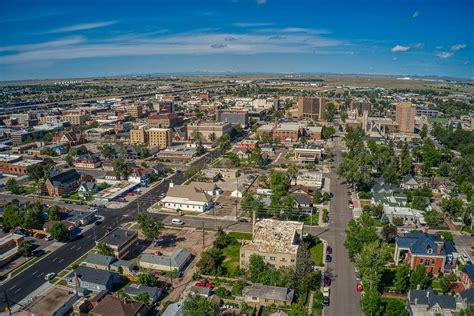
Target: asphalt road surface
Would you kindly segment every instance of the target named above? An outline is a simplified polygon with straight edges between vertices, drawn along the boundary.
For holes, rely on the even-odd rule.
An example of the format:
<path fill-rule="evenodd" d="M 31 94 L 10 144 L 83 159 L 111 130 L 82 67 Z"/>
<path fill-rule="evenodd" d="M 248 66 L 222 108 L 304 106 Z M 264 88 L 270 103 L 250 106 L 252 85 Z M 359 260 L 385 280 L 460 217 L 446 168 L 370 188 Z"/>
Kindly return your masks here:
<path fill-rule="evenodd" d="M 333 250 L 332 257 L 332 262 L 328 263 L 327 267 L 332 279 L 330 298 L 330 306 L 324 308 L 324 316 L 339 316 L 344 315 L 356 316 L 361 315 L 360 302 L 360 295 L 356 290 L 355 270 L 353 265 L 349 260 L 347 252 L 344 246 L 345 236 L 345 229 L 349 220 L 352 218 L 352 213 L 348 206 L 349 197 L 347 187 L 337 176 L 334 171 L 330 174 L 331 182 L 331 191 L 335 194 L 330 206 L 330 219 L 328 231 L 322 233 L 320 237 L 326 240 Z M 341 157 L 340 139 L 336 139 L 335 156 L 335 163 L 337 167 Z"/>
<path fill-rule="evenodd" d="M 166 192 L 169 186 L 169 182 L 172 181 L 176 184 L 182 184 L 186 179 L 184 172 L 176 173 L 175 174 L 152 189 L 140 196 L 137 200 L 132 202 L 120 209 L 105 209 L 99 213 L 104 217 L 102 224 L 93 227 L 74 240 L 67 243 L 53 253 L 29 267 L 4 284 L 0 286 L 0 311 L 5 311 L 8 302 L 11 307 L 18 303 L 27 296 L 46 282 L 44 278 L 47 273 L 53 272 L 58 273 L 75 261 L 95 246 L 95 241 L 103 237 L 108 228 L 116 228 L 122 223 L 131 221 L 136 214 L 137 210 L 144 211 L 159 200 L 159 195 Z M 205 228 L 212 229 L 216 226 L 216 220 L 212 219 L 200 219 L 198 220 L 186 220 L 187 225 L 193 224 L 201 228 L 204 221 Z M 193 162 L 199 164 L 207 164 L 219 156 L 218 150 L 209 153 L 201 159 Z M 166 223 L 170 223 L 172 216 L 158 215 L 158 217 Z M 217 220 L 217 225 L 224 227 L 233 224 L 229 221 L 222 221 Z"/>

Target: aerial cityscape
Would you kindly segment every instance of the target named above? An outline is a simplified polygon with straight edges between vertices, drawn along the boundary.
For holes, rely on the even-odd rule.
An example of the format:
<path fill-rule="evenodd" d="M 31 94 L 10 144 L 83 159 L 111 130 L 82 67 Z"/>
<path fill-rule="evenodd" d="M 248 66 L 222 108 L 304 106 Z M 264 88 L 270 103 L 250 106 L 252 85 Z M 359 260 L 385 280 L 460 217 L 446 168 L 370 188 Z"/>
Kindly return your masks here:
<path fill-rule="evenodd" d="M 205 1 L 22 1 L 1 2 L 0 8 L 0 315 L 189 316 L 225 315 L 310 316 L 474 316 L 474 72 L 473 36 L 474 1 L 396 1 L 213 0 Z"/>

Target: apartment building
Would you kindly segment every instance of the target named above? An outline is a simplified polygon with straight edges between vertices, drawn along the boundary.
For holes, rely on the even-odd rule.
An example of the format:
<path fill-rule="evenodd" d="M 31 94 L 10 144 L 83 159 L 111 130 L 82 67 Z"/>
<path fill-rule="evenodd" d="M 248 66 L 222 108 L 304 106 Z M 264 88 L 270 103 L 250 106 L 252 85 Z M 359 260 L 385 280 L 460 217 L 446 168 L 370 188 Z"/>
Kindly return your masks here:
<path fill-rule="evenodd" d="M 142 113 L 142 105 L 134 104 L 135 105 L 130 105 L 126 107 L 126 110 L 129 115 L 135 118 L 137 118 L 141 117 Z"/>
<path fill-rule="evenodd" d="M 281 143 L 286 142 L 296 142 L 302 133 L 302 130 L 299 124 L 300 123 L 282 123 L 275 127 L 273 131 L 273 135 L 276 139 L 277 137 Z"/>
<path fill-rule="evenodd" d="M 158 114 L 152 115 L 148 118 L 147 123 L 148 126 L 155 128 L 171 128 L 176 126 L 179 125 L 180 121 L 181 121 L 178 116 L 174 113 L 167 113 L 163 114 Z"/>
<path fill-rule="evenodd" d="M 81 125 L 85 124 L 88 119 L 88 115 L 84 114 L 66 114 L 61 116 L 61 120 L 69 122 L 72 125 Z"/>
<path fill-rule="evenodd" d="M 273 265 L 277 268 L 284 266 L 291 267 L 295 267 L 297 263 L 297 257 L 302 237 L 304 224 L 300 222 L 288 221 L 281 221 L 270 219 L 263 219 L 254 224 L 253 240 L 248 241 L 244 241 L 240 250 L 240 264 L 241 268 L 247 267 L 251 256 L 256 255 L 261 256 L 265 262 Z"/>
<path fill-rule="evenodd" d="M 356 110 L 358 114 L 358 115 L 362 115 L 363 112 L 366 111 L 370 113 L 371 109 L 371 105 L 370 101 L 366 100 L 353 100 L 351 103 L 350 109 L 352 110 Z"/>
<path fill-rule="evenodd" d="M 244 127 L 248 125 L 248 113 L 247 111 L 239 110 L 218 110 L 216 113 L 217 121 L 222 122 L 230 123 L 234 125 L 240 125 Z"/>
<path fill-rule="evenodd" d="M 214 134 L 215 138 L 217 139 L 221 137 L 226 134 L 230 134 L 233 128 L 231 123 L 224 122 L 203 122 L 201 123 L 188 125 L 187 130 L 188 138 L 192 140 L 196 140 L 198 134 L 202 141 L 211 141 L 212 137 L 211 135 Z"/>
<path fill-rule="evenodd" d="M 406 133 L 414 133 L 415 125 L 416 108 L 409 102 L 402 102 L 396 105 L 396 120 L 398 127 L 399 132 Z"/>
<path fill-rule="evenodd" d="M 330 101 L 326 98 L 316 97 L 300 97 L 298 100 L 298 114 L 299 118 L 307 118 L 315 120 L 323 120 L 326 108 L 326 104 Z"/>
<path fill-rule="evenodd" d="M 164 149 L 170 146 L 172 142 L 171 135 L 171 130 L 166 128 L 148 128 L 145 126 L 141 126 L 138 128 L 130 131 L 130 144 L 135 145 L 144 144 L 150 147 L 159 147 L 160 149 Z"/>
<path fill-rule="evenodd" d="M 113 251 L 114 255 L 117 259 L 122 259 L 127 257 L 132 251 L 136 244 L 138 240 L 138 235 L 137 231 L 117 228 L 103 238 L 102 242 L 103 242 Z"/>

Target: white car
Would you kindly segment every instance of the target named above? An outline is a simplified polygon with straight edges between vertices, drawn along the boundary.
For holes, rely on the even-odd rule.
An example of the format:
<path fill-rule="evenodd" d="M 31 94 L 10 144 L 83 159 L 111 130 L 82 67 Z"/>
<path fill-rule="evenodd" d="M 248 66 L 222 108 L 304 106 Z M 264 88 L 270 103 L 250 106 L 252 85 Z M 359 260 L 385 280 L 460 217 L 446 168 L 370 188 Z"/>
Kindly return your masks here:
<path fill-rule="evenodd" d="M 46 241 L 50 241 L 54 239 L 53 236 L 49 235 L 48 234 L 45 238 Z"/>
<path fill-rule="evenodd" d="M 184 221 L 183 221 L 180 219 L 173 218 L 175 219 L 172 219 L 171 223 L 174 225 L 184 225 Z"/>
<path fill-rule="evenodd" d="M 45 280 L 49 281 L 49 280 L 53 279 L 56 275 L 56 273 L 52 272 L 45 275 Z"/>

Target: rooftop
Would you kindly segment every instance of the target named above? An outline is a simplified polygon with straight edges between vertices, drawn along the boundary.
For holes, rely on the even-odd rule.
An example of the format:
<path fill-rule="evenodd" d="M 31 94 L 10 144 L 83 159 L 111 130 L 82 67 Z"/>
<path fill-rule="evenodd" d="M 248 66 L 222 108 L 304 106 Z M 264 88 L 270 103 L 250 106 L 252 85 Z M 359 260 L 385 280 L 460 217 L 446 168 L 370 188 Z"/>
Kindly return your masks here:
<path fill-rule="evenodd" d="M 118 228 L 114 230 L 103 239 L 103 242 L 109 245 L 117 246 L 121 246 L 137 235 L 137 232 L 133 230 L 129 230 Z"/>
<path fill-rule="evenodd" d="M 299 222 L 289 221 L 281 221 L 269 219 L 263 219 L 255 224 L 255 231 L 253 240 L 244 242 L 241 249 L 252 250 L 267 253 L 289 253 L 296 254 L 299 246 L 297 242 L 302 233 L 304 224 Z"/>
<path fill-rule="evenodd" d="M 292 301 L 294 296 L 294 290 L 282 287 L 270 286 L 259 284 L 254 284 L 244 288 L 242 294 L 245 296 L 249 296 L 281 301 Z"/>

